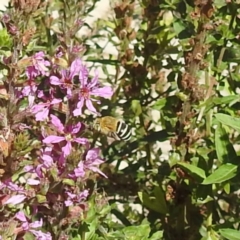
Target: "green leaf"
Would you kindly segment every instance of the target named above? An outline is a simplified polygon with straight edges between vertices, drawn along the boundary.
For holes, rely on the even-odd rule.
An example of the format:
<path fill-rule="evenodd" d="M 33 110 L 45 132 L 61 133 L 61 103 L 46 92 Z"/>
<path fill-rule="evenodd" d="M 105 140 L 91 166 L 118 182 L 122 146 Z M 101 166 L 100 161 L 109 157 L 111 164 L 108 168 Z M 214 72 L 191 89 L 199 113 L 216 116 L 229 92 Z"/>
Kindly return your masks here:
<path fill-rule="evenodd" d="M 87 62 L 98 63 L 111 65 L 116 66 L 119 62 L 120 61 L 108 59 L 99 59 L 89 58 L 85 61 Z"/>
<path fill-rule="evenodd" d="M 157 100 L 153 107 L 151 108 L 153 109 L 160 110 L 166 105 L 167 101 L 167 99 L 166 98 L 162 98 L 158 100 Z"/>
<path fill-rule="evenodd" d="M 153 191 L 155 196 L 151 196 L 149 195 L 145 192 L 139 192 L 138 195 L 142 203 L 147 207 L 153 210 L 162 214 L 166 214 L 168 211 L 163 190 L 159 187 L 155 187 Z"/>
<path fill-rule="evenodd" d="M 218 159 L 220 162 L 224 162 L 233 163 L 233 160 L 237 158 L 236 152 L 235 151 L 230 141 L 229 140 L 228 135 L 224 128 L 223 129 L 222 124 L 218 124 L 216 129 L 215 132 L 215 146 Z"/>
<path fill-rule="evenodd" d="M 24 235 L 23 239 L 26 240 L 32 240 L 37 239 L 35 237 L 32 233 L 28 232 L 25 234 Z"/>
<path fill-rule="evenodd" d="M 214 6 L 219 9 L 220 8 L 221 8 L 227 4 L 226 1 L 227 0 L 215 0 L 214 2 Z"/>
<path fill-rule="evenodd" d="M 89 203 L 89 211 L 87 212 L 87 216 L 85 221 L 88 223 L 90 223 L 96 219 L 97 212 L 96 211 L 96 207 L 94 203 L 94 199 L 93 197 Z"/>
<path fill-rule="evenodd" d="M 37 195 L 36 196 L 38 203 L 43 203 L 47 202 L 46 198 L 47 197 L 39 194 Z"/>
<path fill-rule="evenodd" d="M 88 223 L 86 227 L 87 227 L 87 230 L 85 235 L 85 239 L 87 240 L 91 240 L 96 232 L 97 227 L 98 223 L 98 221 L 97 217 L 90 223 Z"/>
<path fill-rule="evenodd" d="M 231 96 L 217 97 L 213 98 L 212 101 L 216 104 L 218 105 L 221 104 L 235 103 L 240 101 L 240 95 L 229 95 Z"/>
<path fill-rule="evenodd" d="M 99 215 L 103 216 L 104 215 L 108 215 L 106 214 L 110 213 L 111 209 L 111 206 L 107 204 L 103 206 L 102 209 L 99 209 Z"/>
<path fill-rule="evenodd" d="M 211 35 L 209 34 L 206 39 L 206 43 L 214 45 L 221 46 L 224 42 L 222 38 L 221 39 L 217 39 L 214 35 Z"/>
<path fill-rule="evenodd" d="M 150 230 L 149 224 L 142 224 L 138 226 L 133 226 L 125 227 L 123 230 L 123 234 L 124 232 L 125 238 L 123 239 L 130 240 L 141 239 L 145 239 L 147 240 L 150 233 L 151 228 Z"/>
<path fill-rule="evenodd" d="M 184 22 L 181 21 L 175 21 L 173 24 L 174 31 L 177 35 L 178 34 L 184 30 L 186 29 L 186 25 L 182 23 Z"/>
<path fill-rule="evenodd" d="M 104 21 L 104 24 L 105 26 L 110 28 L 113 29 L 117 26 L 115 24 L 113 21 Z"/>
<path fill-rule="evenodd" d="M 227 193 L 225 194 L 230 194 L 230 184 L 228 181 L 224 186 L 224 191 Z"/>
<path fill-rule="evenodd" d="M 163 231 L 158 231 L 154 233 L 149 239 L 150 240 L 159 240 L 163 238 Z"/>
<path fill-rule="evenodd" d="M 138 116 L 142 113 L 142 108 L 139 100 L 132 100 L 131 105 L 131 107 L 135 115 Z"/>
<path fill-rule="evenodd" d="M 188 174 L 194 178 L 196 178 L 196 176 L 199 178 L 204 179 L 206 178 L 205 171 L 202 169 L 194 165 L 187 163 L 181 162 L 177 162 L 177 165 L 181 166 Z"/>
<path fill-rule="evenodd" d="M 134 226 L 129 226 L 122 229 L 118 230 L 114 232 L 109 232 L 106 238 L 104 239 L 113 239 L 111 240 L 118 239 L 133 240 L 138 239 L 145 240 L 149 239 L 149 235 L 151 230 L 149 224 L 150 223 L 146 223 L 142 222 L 140 225 Z"/>
<path fill-rule="evenodd" d="M 65 179 L 64 178 L 63 183 L 70 186 L 75 186 L 76 183 L 74 183 L 76 182 L 71 179 Z"/>
<path fill-rule="evenodd" d="M 204 112 L 207 112 L 212 109 L 215 105 L 219 105 L 226 104 L 231 105 L 235 103 L 240 102 L 240 96 L 238 95 L 231 95 L 229 96 L 219 97 L 215 97 L 207 99 L 202 105 L 201 103 L 201 107 L 204 106 L 205 106 L 205 108 Z"/>
<path fill-rule="evenodd" d="M 221 113 L 217 113 L 219 114 L 215 114 L 216 119 L 220 122 L 239 131 L 240 131 L 240 118 L 230 116 L 230 115 L 223 114 Z"/>
<path fill-rule="evenodd" d="M 77 233 L 76 237 L 71 237 L 72 240 L 81 240 L 81 236 L 78 234 Z"/>
<path fill-rule="evenodd" d="M 203 199 L 197 199 L 196 204 L 198 206 L 202 206 L 202 205 L 212 201 L 214 200 L 212 197 L 208 196 L 206 198 L 202 200 Z"/>
<path fill-rule="evenodd" d="M 232 240 L 239 240 L 240 238 L 240 231 L 238 230 L 227 228 L 223 229 L 220 229 L 219 231 L 220 235 L 227 239 Z"/>
<path fill-rule="evenodd" d="M 165 194 L 163 190 L 160 186 L 156 186 L 153 191 L 155 198 L 156 196 L 156 201 L 160 203 L 161 205 L 161 212 L 166 213 L 168 211 L 167 208 L 166 202 L 165 199 Z"/>
<path fill-rule="evenodd" d="M 1 29 L 0 32 L 0 48 L 10 48 L 12 44 L 12 40 L 11 36 L 10 36 L 5 28 L 3 29 Z"/>
<path fill-rule="evenodd" d="M 237 172 L 237 165 L 229 164 L 226 164 L 222 165 L 215 171 L 205 179 L 205 180 L 201 183 L 205 185 L 217 183 L 221 183 L 230 179 L 236 176 Z"/>

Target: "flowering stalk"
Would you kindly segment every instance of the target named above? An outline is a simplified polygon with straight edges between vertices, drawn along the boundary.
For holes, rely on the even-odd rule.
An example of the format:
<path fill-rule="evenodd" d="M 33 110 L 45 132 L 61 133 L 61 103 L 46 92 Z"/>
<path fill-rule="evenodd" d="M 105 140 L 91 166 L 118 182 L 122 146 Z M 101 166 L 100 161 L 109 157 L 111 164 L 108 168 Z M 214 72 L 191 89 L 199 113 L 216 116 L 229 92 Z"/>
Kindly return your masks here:
<path fill-rule="evenodd" d="M 49 227 L 49 231 L 38 230 L 38 228 L 46 229 L 47 223 L 44 221 L 49 217 L 53 221 L 57 221 L 59 215 L 63 215 L 70 208 L 78 208 L 79 217 L 74 216 L 74 221 L 80 221 L 83 217 L 82 212 L 87 209 L 87 200 L 90 195 L 89 190 L 85 187 L 88 176 L 92 173 L 98 173 L 104 177 L 108 177 L 104 173 L 100 171 L 99 165 L 105 161 L 99 156 L 101 151 L 97 148 L 89 148 L 90 139 L 81 136 L 85 130 L 85 124 L 75 119 L 76 116 L 83 117 L 85 108 L 95 114 L 99 114 L 93 103 L 100 103 L 102 99 L 98 97 L 109 98 L 112 96 L 113 92 L 111 88 L 107 86 L 101 86 L 99 80 L 96 70 L 93 78 L 89 77 L 89 71 L 80 58 L 76 57 L 71 63 L 69 68 L 62 69 L 58 66 L 48 60 L 46 55 L 42 52 L 38 52 L 26 59 L 27 65 L 24 77 L 26 81 L 22 88 L 16 87 L 14 89 L 18 97 L 19 106 L 28 110 L 35 119 L 32 123 L 25 126 L 26 131 L 36 132 L 36 139 L 35 140 L 37 144 L 33 145 L 37 154 L 33 154 L 32 149 L 25 154 L 22 154 L 22 160 L 27 161 L 22 168 L 19 164 L 18 167 L 19 172 L 16 176 L 13 181 L 8 178 L 0 184 L 1 202 L 3 206 L 14 206 L 15 220 L 20 222 L 14 233 L 21 236 L 26 233 L 30 233 L 34 235 L 36 239 L 52 239 L 53 228 Z M 67 100 L 66 104 L 72 106 L 69 113 L 71 117 L 65 121 L 52 110 L 59 104 Z M 26 145 L 30 140 L 27 136 L 23 135 L 22 140 Z M 39 218 L 37 217 L 40 212 L 46 218 Z M 28 212 L 29 219 L 24 216 Z M 28 105 L 20 104 L 27 101 Z M 46 209 L 51 209 L 50 214 Z M 31 215 L 36 217 L 31 219 Z M 18 154 L 14 155 L 19 158 Z M 34 126 L 34 122 L 38 127 Z M 60 201 L 63 205 L 59 205 Z M 3 214 L 7 214 L 6 210 Z"/>

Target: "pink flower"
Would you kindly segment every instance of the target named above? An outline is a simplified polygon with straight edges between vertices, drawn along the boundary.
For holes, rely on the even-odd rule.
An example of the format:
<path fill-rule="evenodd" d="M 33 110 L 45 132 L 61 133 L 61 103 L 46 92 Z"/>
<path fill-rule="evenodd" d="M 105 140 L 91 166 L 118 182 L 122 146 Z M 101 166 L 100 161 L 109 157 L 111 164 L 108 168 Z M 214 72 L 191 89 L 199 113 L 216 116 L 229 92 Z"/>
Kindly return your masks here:
<path fill-rule="evenodd" d="M 69 174 L 69 177 L 74 178 L 80 178 L 78 177 L 83 178 L 85 176 L 84 165 L 83 166 L 83 161 L 80 161 L 77 167 L 76 169 L 75 167 L 73 174 Z"/>
<path fill-rule="evenodd" d="M 50 147 L 46 147 L 43 151 L 43 149 L 39 150 L 41 151 L 41 155 L 38 160 L 39 162 L 39 163 L 36 167 L 28 165 L 24 167 L 25 172 L 29 172 L 36 173 L 36 174 L 40 179 L 44 178 L 45 174 L 48 170 L 53 169 L 55 166 L 55 170 L 57 173 L 57 169 L 55 164 L 54 163 L 52 155 L 52 148 Z"/>
<path fill-rule="evenodd" d="M 41 150 L 42 154 L 41 158 L 39 159 L 41 163 L 41 164 L 38 165 L 36 169 L 37 174 L 41 176 L 42 178 L 43 176 L 42 171 L 43 173 L 44 169 L 48 169 L 47 170 L 53 167 L 54 165 L 53 157 L 51 155 L 52 148 L 48 147 L 47 147 L 43 150 Z"/>
<path fill-rule="evenodd" d="M 50 234 L 51 233 L 44 233 L 41 231 L 40 230 L 36 231 L 35 229 L 43 226 L 43 222 L 41 218 L 40 221 L 35 221 L 31 223 L 29 222 L 24 213 L 25 212 L 19 211 L 20 212 L 16 213 L 15 218 L 16 218 L 21 221 L 22 225 L 21 226 L 21 231 L 27 232 L 31 232 L 33 234 L 38 238 L 35 239 L 42 240 L 51 240 L 52 238 Z"/>
<path fill-rule="evenodd" d="M 12 192 L 13 194 L 8 193 L 8 199 L 2 204 L 14 204 L 14 205 L 18 204 L 22 202 L 26 199 L 26 192 L 23 187 L 19 186 L 11 181 L 12 180 L 7 180 L 9 181 L 5 181 L 5 183 L 1 183 L 0 186 L 0 190 L 4 189 Z"/>
<path fill-rule="evenodd" d="M 52 237 L 50 233 L 49 232 L 45 233 L 41 231 L 37 231 L 32 229 L 31 232 L 31 234 L 32 232 L 34 236 L 35 234 L 36 240 L 52 240 Z"/>
<path fill-rule="evenodd" d="M 63 142 L 63 141 L 67 143 L 62 147 L 62 149 L 64 156 L 65 157 L 69 155 L 71 151 L 72 147 L 72 143 L 75 142 L 81 144 L 87 144 L 88 142 L 89 141 L 85 138 L 80 138 L 76 137 L 76 134 L 80 131 L 81 127 L 81 123 L 79 122 L 78 124 L 74 125 L 65 126 L 61 123 L 60 119 L 53 115 L 51 115 L 51 122 L 55 127 L 59 133 L 63 135 L 63 136 L 50 135 L 43 139 L 43 142 L 48 144 L 53 143 L 58 143 Z"/>
<path fill-rule="evenodd" d="M 89 194 L 89 191 L 87 190 L 85 190 L 79 194 L 75 194 L 68 192 L 67 193 L 67 197 L 68 195 L 66 202 L 65 200 L 65 205 L 67 206 L 71 206 L 75 203 L 79 204 L 80 203 L 84 201 L 85 201 Z"/>
<path fill-rule="evenodd" d="M 71 63 L 70 69 L 67 69 L 61 70 L 61 77 L 53 76 L 50 77 L 50 82 L 52 85 L 56 85 L 61 87 L 62 89 L 66 89 L 67 93 L 67 96 L 70 98 L 72 96 L 73 80 L 74 76 L 78 75 L 80 70 L 81 64 L 82 64 L 80 59 L 78 58 Z"/>
<path fill-rule="evenodd" d="M 28 185 L 39 185 L 41 183 L 40 180 L 37 180 L 32 178 L 28 178 L 26 182 Z"/>
<path fill-rule="evenodd" d="M 37 73 L 35 68 L 32 66 L 28 67 L 27 68 L 26 73 L 28 77 L 28 79 L 26 83 L 26 87 L 25 85 L 22 90 L 22 95 L 28 97 L 29 106 L 32 106 L 35 99 L 35 97 L 37 89 L 38 84 L 35 81 L 36 76 L 37 78 Z"/>
<path fill-rule="evenodd" d="M 73 116 L 78 116 L 82 114 L 82 109 L 85 103 L 87 105 L 86 106 L 91 112 L 96 113 L 97 113 L 96 109 L 95 108 L 92 103 L 92 102 L 97 100 L 93 99 L 92 100 L 92 96 L 98 96 L 106 98 L 110 98 L 112 96 L 113 92 L 112 88 L 110 87 L 99 87 L 98 75 L 96 71 L 95 74 L 94 78 L 90 81 L 88 79 L 88 72 L 86 66 L 82 65 L 81 68 L 79 75 L 79 80 L 81 84 L 80 93 L 79 91 L 78 98 L 79 102 L 77 103 L 77 107 L 73 112 Z"/>
<path fill-rule="evenodd" d="M 100 150 L 98 148 L 94 148 L 89 150 L 88 151 L 86 155 L 85 160 L 81 160 L 78 164 L 77 168 L 75 168 L 73 173 L 68 175 L 72 178 L 76 178 L 80 177 L 81 178 L 85 176 L 85 172 L 88 170 L 99 173 L 100 174 L 106 178 L 108 177 L 101 171 L 100 172 L 99 165 L 104 162 L 99 156 L 99 154 Z"/>
<path fill-rule="evenodd" d="M 21 193 L 25 193 L 25 192 L 24 188 L 19 186 L 11 181 L 12 180 L 9 180 L 4 183 L 1 183 L 4 185 L 1 185 L 12 191 Z"/>
<path fill-rule="evenodd" d="M 86 170 L 90 170 L 94 172 L 96 172 L 107 178 L 107 177 L 104 173 L 99 170 L 99 165 L 105 161 L 103 159 L 99 157 L 100 149 L 98 148 L 94 148 L 89 150 L 88 151 L 85 158 L 84 163 L 84 169 Z"/>
<path fill-rule="evenodd" d="M 28 78 L 27 83 L 27 84 L 22 90 L 22 92 L 23 96 L 27 96 L 29 101 L 29 106 L 32 106 L 33 103 L 35 98 L 35 94 L 37 90 L 37 84 L 35 81 L 36 77 L 40 75 L 46 76 L 48 75 L 48 71 L 47 66 L 50 66 L 50 62 L 44 59 L 45 55 L 43 52 L 39 52 L 33 55 L 33 56 L 22 60 L 22 62 L 25 62 L 29 63 L 27 68 L 26 69 L 26 74 Z"/>
<path fill-rule="evenodd" d="M 50 66 L 50 62 L 45 60 L 44 58 L 45 56 L 44 52 L 41 51 L 33 55 L 32 59 L 31 57 L 32 62 L 32 66 L 35 68 L 37 76 L 39 75 L 48 76 L 48 68 L 46 67 Z"/>
<path fill-rule="evenodd" d="M 61 99 L 57 99 L 53 96 L 52 92 L 51 92 L 49 97 L 44 96 L 42 91 L 39 91 L 39 97 L 46 101 L 44 103 L 42 102 L 33 106 L 31 110 L 35 114 L 36 121 L 43 121 L 47 119 L 48 117 L 49 112 L 51 107 L 54 105 L 59 103 L 63 101 Z"/>

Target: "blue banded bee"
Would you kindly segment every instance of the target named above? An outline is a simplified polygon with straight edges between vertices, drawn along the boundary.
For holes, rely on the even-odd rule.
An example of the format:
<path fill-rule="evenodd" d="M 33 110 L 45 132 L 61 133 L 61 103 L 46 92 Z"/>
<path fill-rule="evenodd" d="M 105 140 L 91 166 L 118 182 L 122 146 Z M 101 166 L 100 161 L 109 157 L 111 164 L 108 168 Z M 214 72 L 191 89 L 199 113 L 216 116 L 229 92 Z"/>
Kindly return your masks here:
<path fill-rule="evenodd" d="M 131 139 L 132 133 L 131 128 L 122 120 L 109 116 L 103 116 L 105 117 L 97 118 L 96 118 L 92 125 L 92 128 L 101 133 L 107 135 L 107 136 L 115 139 L 116 140 L 122 140 L 127 141 Z"/>

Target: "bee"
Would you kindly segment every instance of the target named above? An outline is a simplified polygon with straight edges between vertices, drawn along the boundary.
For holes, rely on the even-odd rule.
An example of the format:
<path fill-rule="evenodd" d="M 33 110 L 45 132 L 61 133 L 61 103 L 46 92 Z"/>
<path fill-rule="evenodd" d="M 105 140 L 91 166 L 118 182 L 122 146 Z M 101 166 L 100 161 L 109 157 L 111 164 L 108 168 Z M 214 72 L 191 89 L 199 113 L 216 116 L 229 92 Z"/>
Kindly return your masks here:
<path fill-rule="evenodd" d="M 122 120 L 118 119 L 114 117 L 108 116 L 103 116 L 105 117 L 96 118 L 93 123 L 91 127 L 91 128 L 116 140 L 122 140 L 127 141 L 131 139 L 132 133 L 131 128 Z"/>

